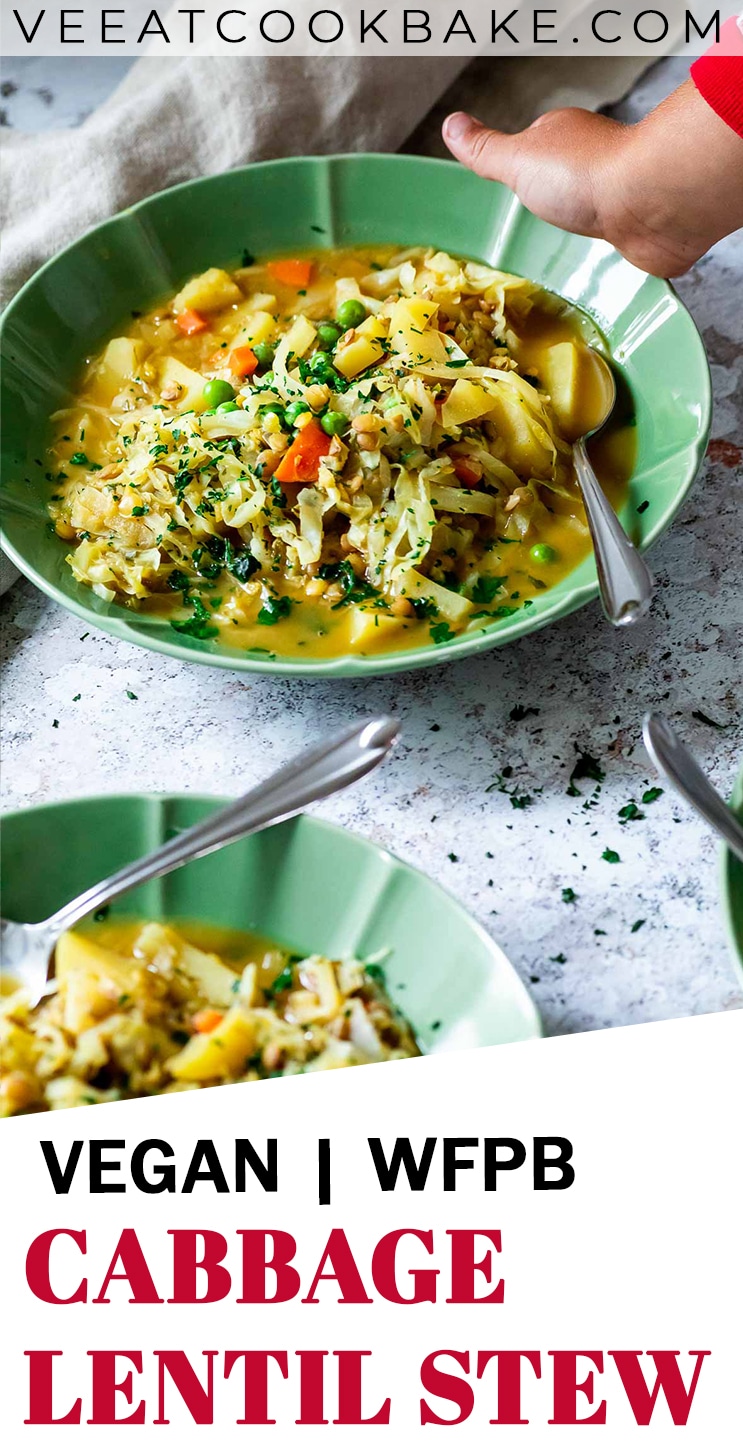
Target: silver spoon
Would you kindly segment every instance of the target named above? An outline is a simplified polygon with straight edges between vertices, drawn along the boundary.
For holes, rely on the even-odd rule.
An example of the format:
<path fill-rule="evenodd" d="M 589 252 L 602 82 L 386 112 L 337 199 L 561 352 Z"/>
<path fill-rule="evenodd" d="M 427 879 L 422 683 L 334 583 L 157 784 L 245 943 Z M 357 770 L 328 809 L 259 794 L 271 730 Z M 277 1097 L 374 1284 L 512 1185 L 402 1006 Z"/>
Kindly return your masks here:
<path fill-rule="evenodd" d="M 596 424 L 573 444 L 573 456 L 575 471 L 585 508 L 595 556 L 602 606 L 606 617 L 615 627 L 625 627 L 637 621 L 649 610 L 655 584 L 648 566 L 623 529 L 598 480 L 591 463 L 586 443 L 606 424 L 615 406 L 617 393 L 615 378 L 610 367 L 596 349 L 591 347 L 591 353 L 602 389 L 602 405 L 596 417 Z"/>
<path fill-rule="evenodd" d="M 660 714 L 651 712 L 646 715 L 643 724 L 643 734 L 646 748 L 655 766 L 690 805 L 722 838 L 731 850 L 743 861 L 743 825 L 711 784 L 691 753 L 677 736 L 665 718 Z"/>
<path fill-rule="evenodd" d="M 298 814 L 301 810 L 362 778 L 387 756 L 399 733 L 399 722 L 385 716 L 354 725 L 327 742 L 305 751 L 238 800 L 208 817 L 145 857 L 139 859 L 84 892 L 45 921 L 31 924 L 0 920 L 3 971 L 29 991 L 33 1007 L 43 995 L 53 968 L 53 952 L 60 935 L 91 913 L 144 882 L 154 879 L 258 830 Z"/>

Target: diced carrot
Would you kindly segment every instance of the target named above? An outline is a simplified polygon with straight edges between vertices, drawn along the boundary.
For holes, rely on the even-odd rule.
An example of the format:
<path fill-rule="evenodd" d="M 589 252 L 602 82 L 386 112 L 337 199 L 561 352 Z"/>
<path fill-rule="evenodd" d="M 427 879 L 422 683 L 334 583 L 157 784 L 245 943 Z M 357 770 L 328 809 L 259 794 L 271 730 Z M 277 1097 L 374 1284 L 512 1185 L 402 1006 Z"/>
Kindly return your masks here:
<path fill-rule="evenodd" d="M 185 309 L 176 316 L 176 324 L 181 332 L 187 336 L 195 335 L 208 328 L 208 322 L 202 314 L 192 309 Z"/>
<path fill-rule="evenodd" d="M 228 363 L 232 372 L 240 377 L 250 377 L 258 367 L 258 360 L 255 353 L 248 344 L 234 349 L 229 354 Z"/>
<path fill-rule="evenodd" d="M 314 417 L 298 433 L 295 440 L 284 454 L 279 465 L 274 474 L 280 482 L 293 483 L 304 483 L 317 481 L 320 462 L 327 454 L 332 440 Z"/>
<path fill-rule="evenodd" d="M 285 259 L 268 263 L 267 270 L 272 278 L 286 285 L 300 289 L 308 286 L 313 270 L 313 264 L 310 260 L 292 259 Z"/>
<path fill-rule="evenodd" d="M 481 479 L 482 475 L 481 469 L 478 469 L 476 464 L 471 464 L 467 458 L 463 457 L 455 457 L 453 460 L 455 473 L 458 479 L 464 486 L 473 487 L 477 485 Z"/>
<path fill-rule="evenodd" d="M 199 1011 L 194 1015 L 192 1021 L 194 1029 L 199 1033 L 203 1034 L 212 1032 L 221 1022 L 224 1016 L 222 1012 L 216 1009 L 205 1008 Z"/>

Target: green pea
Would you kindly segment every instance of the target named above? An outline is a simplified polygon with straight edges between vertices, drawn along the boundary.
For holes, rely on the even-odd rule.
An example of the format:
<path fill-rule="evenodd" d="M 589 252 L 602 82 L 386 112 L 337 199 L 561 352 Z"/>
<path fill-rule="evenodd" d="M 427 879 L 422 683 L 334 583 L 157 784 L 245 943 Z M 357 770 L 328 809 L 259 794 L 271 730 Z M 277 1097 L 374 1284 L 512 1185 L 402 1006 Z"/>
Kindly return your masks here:
<path fill-rule="evenodd" d="M 267 342 L 257 343 L 253 348 L 252 348 L 261 370 L 265 370 L 271 366 L 273 362 L 275 354 L 275 348 Z"/>
<path fill-rule="evenodd" d="M 347 428 L 349 424 L 348 418 L 343 413 L 331 410 L 326 412 L 320 419 L 321 425 L 328 435 L 333 436 L 341 435 Z"/>
<path fill-rule="evenodd" d="M 313 376 L 323 379 L 334 376 L 335 372 L 326 353 L 322 351 L 317 351 L 310 359 L 309 364 L 309 368 Z"/>
<path fill-rule="evenodd" d="M 278 418 L 281 428 L 285 427 L 286 423 L 284 408 L 278 403 L 273 403 L 267 405 L 261 409 L 261 418 L 264 419 L 270 415 L 274 415 Z"/>
<path fill-rule="evenodd" d="M 297 420 L 302 414 L 307 413 L 310 409 L 307 403 L 303 400 L 297 400 L 290 403 L 285 410 L 285 420 L 292 427 L 296 425 Z"/>
<path fill-rule="evenodd" d="M 557 560 L 557 552 L 549 545 L 545 543 L 537 543 L 530 548 L 530 557 L 535 563 L 544 565 L 552 563 Z"/>
<path fill-rule="evenodd" d="M 241 410 L 241 408 L 238 402 L 233 400 L 221 403 L 216 409 L 217 413 L 229 413 Z"/>
<path fill-rule="evenodd" d="M 333 323 L 321 323 L 317 328 L 317 343 L 323 352 L 329 352 L 334 348 L 342 333 L 341 328 Z"/>
<path fill-rule="evenodd" d="M 216 407 L 220 404 L 234 400 L 235 396 L 234 388 L 226 381 L 218 378 L 214 378 L 206 382 L 203 393 L 203 398 L 209 407 Z"/>
<path fill-rule="evenodd" d="M 336 315 L 338 323 L 344 331 L 351 328 L 359 326 L 364 320 L 367 314 L 366 308 L 362 302 L 355 298 L 348 298 L 339 305 Z"/>

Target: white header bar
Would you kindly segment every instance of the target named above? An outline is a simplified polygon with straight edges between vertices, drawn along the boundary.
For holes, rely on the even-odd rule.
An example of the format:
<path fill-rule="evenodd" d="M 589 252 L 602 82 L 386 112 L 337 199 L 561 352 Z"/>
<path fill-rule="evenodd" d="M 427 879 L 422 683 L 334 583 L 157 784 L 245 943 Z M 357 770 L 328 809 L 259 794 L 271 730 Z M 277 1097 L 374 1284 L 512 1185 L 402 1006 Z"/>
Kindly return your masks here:
<path fill-rule="evenodd" d="M 513 0 L 505 4 L 474 0 L 421 0 L 418 5 L 402 0 L 240 0 L 202 0 L 199 5 L 131 0 L 125 5 L 78 0 L 72 5 L 42 4 L 35 0 L 2 0 L 3 51 L 8 56 L 93 55 L 324 55 L 417 56 L 632 55 L 701 54 L 719 38 L 724 22 L 739 13 L 741 0 L 690 0 L 689 5 L 669 0 L 553 0 L 552 6 Z"/>

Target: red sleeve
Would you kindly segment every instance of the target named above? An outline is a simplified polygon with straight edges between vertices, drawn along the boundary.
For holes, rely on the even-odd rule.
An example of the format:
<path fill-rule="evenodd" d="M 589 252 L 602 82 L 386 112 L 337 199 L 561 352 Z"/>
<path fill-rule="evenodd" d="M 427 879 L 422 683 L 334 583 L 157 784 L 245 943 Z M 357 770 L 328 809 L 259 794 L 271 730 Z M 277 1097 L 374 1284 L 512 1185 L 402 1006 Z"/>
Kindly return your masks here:
<path fill-rule="evenodd" d="M 697 89 L 711 107 L 737 134 L 743 137 L 743 16 L 741 20 L 731 19 L 723 26 L 719 43 L 714 46 L 691 67 L 691 75 Z"/>

